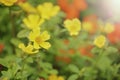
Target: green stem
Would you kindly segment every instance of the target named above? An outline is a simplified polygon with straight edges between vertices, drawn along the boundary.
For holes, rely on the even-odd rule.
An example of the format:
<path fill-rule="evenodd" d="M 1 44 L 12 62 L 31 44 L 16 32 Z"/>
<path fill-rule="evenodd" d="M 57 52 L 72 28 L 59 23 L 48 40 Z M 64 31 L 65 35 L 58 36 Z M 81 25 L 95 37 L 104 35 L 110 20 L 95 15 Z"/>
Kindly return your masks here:
<path fill-rule="evenodd" d="M 13 37 L 17 36 L 16 35 L 16 29 L 14 19 L 15 16 L 12 11 L 10 7 L 9 9 L 9 13 L 11 25 L 12 29 L 11 27 L 12 30 L 11 31 Z"/>
<path fill-rule="evenodd" d="M 16 31 L 14 19 L 14 15 L 10 7 L 9 8 L 9 13 L 11 25 L 11 29 L 12 37 L 15 38 L 16 34 L 15 36 L 16 32 Z M 13 53 L 15 53 L 15 47 L 16 46 L 12 45 L 13 49 Z"/>
<path fill-rule="evenodd" d="M 41 71 L 40 66 L 40 57 L 37 57 L 36 61 L 37 63 L 37 71 L 41 72 L 39 71 Z"/>
<path fill-rule="evenodd" d="M 103 54 L 103 49 L 101 49 L 99 53 L 96 61 L 94 65 L 94 67 L 96 67 L 99 60 Z"/>
<path fill-rule="evenodd" d="M 24 80 L 24 78 L 22 78 L 24 75 L 23 76 L 24 73 L 23 72 L 25 68 L 26 60 L 29 56 L 24 54 L 23 54 L 22 58 L 22 62 L 21 60 L 22 64 L 21 73 L 21 79 Z"/>

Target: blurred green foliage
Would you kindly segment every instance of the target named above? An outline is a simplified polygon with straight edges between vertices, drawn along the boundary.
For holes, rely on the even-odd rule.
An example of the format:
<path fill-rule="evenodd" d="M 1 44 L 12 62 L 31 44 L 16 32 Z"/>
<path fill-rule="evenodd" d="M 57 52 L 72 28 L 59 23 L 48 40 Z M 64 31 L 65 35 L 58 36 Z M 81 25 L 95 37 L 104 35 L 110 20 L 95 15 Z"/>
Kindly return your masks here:
<path fill-rule="evenodd" d="M 88 32 L 82 31 L 81 30 L 80 35 L 73 37 L 69 36 L 69 34 L 65 28 L 64 29 L 63 23 L 65 16 L 66 16 L 64 12 L 60 11 L 57 15 L 53 17 L 49 20 L 46 20 L 41 27 L 42 27 L 42 30 L 48 30 L 51 37 L 50 42 L 52 46 L 49 50 L 45 50 L 41 49 L 41 50 L 38 54 L 30 55 L 26 54 L 23 52 L 18 48 L 18 44 L 21 43 L 21 40 L 25 42 L 29 41 L 28 40 L 23 38 L 29 37 L 27 36 L 30 31 L 25 28 L 23 28 L 24 26 L 22 22 L 22 19 L 27 15 L 25 14 L 27 13 L 19 11 L 22 10 L 17 6 L 8 7 L 1 5 L 0 8 L 0 43 L 3 43 L 5 47 L 4 48 L 3 52 L 0 53 L 0 64 L 1 64 L 7 68 L 9 70 L 0 70 L 1 76 L 0 74 L 1 79 L 6 78 L 8 78 L 8 80 L 39 80 L 39 78 L 43 78 L 46 80 L 50 74 L 55 74 L 62 75 L 65 79 L 66 80 L 120 80 L 120 60 L 119 48 L 116 46 L 109 44 L 104 47 L 106 48 L 98 48 L 94 46 L 93 45 L 93 37 L 96 35 L 91 36 Z M 78 48 L 84 46 L 88 46 L 91 45 L 94 47 L 90 50 L 87 51 L 93 55 L 92 57 L 88 56 L 82 55 L 82 51 L 81 53 Z M 41 4 L 45 2 L 51 2 L 55 4 L 57 0 L 28 0 L 31 4 L 35 6 L 39 4 Z M 89 10 L 88 10 L 84 13 L 83 11 L 83 16 L 88 14 L 88 13 L 93 11 Z M 64 40 L 69 40 L 68 44 L 64 44 Z M 74 52 L 69 52 L 70 48 L 74 50 Z M 57 57 L 61 57 L 61 59 L 57 59 Z M 61 53 L 60 50 L 64 50 Z M 67 60 L 71 60 L 67 62 L 66 63 Z"/>

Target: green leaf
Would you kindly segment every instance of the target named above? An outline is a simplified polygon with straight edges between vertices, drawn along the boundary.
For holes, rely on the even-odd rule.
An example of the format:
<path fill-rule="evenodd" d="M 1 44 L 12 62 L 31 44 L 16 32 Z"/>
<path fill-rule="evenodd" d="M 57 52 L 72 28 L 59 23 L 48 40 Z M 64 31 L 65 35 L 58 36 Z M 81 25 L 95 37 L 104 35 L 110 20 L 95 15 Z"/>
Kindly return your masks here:
<path fill-rule="evenodd" d="M 52 70 L 50 70 L 49 73 L 52 74 L 58 74 L 58 71 L 54 69 Z"/>
<path fill-rule="evenodd" d="M 74 74 L 72 75 L 67 79 L 70 80 L 78 80 L 76 79 L 80 76 L 78 74 Z"/>
<path fill-rule="evenodd" d="M 43 63 L 43 66 L 44 64 L 43 68 L 52 69 L 52 64 L 51 64 L 47 62 Z"/>
<path fill-rule="evenodd" d="M 33 58 L 32 57 L 28 57 L 26 60 L 26 62 L 31 63 L 33 63 Z"/>
<path fill-rule="evenodd" d="M 7 66 L 8 64 L 6 60 L 4 59 L 0 59 L 0 64 L 4 65 L 2 66 Z"/>
<path fill-rule="evenodd" d="M 84 72 L 81 76 L 83 75 L 84 76 L 84 80 L 95 80 L 97 76 L 97 70 L 93 67 L 86 67 Z"/>
<path fill-rule="evenodd" d="M 69 68 L 71 72 L 75 73 L 79 73 L 79 68 L 75 65 L 71 64 L 67 67 Z"/>
<path fill-rule="evenodd" d="M 106 48 L 108 49 L 106 51 L 109 53 L 114 53 L 118 52 L 118 49 L 114 47 L 110 47 L 112 46 Z"/>
<path fill-rule="evenodd" d="M 6 77 L 10 79 L 11 77 L 12 79 L 12 70 L 10 69 L 7 71 L 2 71 L 3 78 L 4 77 Z"/>
<path fill-rule="evenodd" d="M 47 78 L 48 76 L 46 72 L 42 71 L 41 71 L 39 75 L 41 76 L 39 77 Z"/>
<path fill-rule="evenodd" d="M 21 43 L 21 41 L 16 38 L 13 38 L 12 37 L 11 42 L 14 46 L 18 47 L 19 43 Z"/>
<path fill-rule="evenodd" d="M 100 68 L 102 70 L 108 69 L 111 65 L 112 61 L 107 57 L 102 57 L 98 60 L 97 64 L 98 68 Z"/>
<path fill-rule="evenodd" d="M 102 48 L 94 47 L 91 51 L 91 53 L 96 54 L 96 53 L 100 53 L 101 49 Z"/>
<path fill-rule="evenodd" d="M 17 35 L 18 38 L 24 38 L 28 36 L 29 35 L 29 31 L 25 29 L 23 30 L 21 30 Z"/>
<path fill-rule="evenodd" d="M 14 63 L 13 62 L 12 73 L 13 75 L 17 75 L 16 74 L 21 68 L 18 64 Z"/>

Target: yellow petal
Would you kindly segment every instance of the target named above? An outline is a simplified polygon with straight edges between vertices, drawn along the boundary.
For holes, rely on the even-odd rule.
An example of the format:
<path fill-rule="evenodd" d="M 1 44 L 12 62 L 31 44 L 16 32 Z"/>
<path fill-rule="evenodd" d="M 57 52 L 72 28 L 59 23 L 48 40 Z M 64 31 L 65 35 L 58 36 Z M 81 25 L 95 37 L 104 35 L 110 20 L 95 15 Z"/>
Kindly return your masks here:
<path fill-rule="evenodd" d="M 40 36 L 43 42 L 44 41 L 51 39 L 50 38 L 50 36 L 47 31 L 44 31 Z"/>
<path fill-rule="evenodd" d="M 34 14 L 30 14 L 29 16 L 28 14 L 28 17 L 23 19 L 24 24 L 30 29 L 34 30 L 35 29 L 40 27 L 44 21 L 45 20 L 41 19 L 39 15 Z"/>
<path fill-rule="evenodd" d="M 49 2 L 47 2 L 41 5 L 38 5 L 37 9 L 39 14 L 40 14 L 43 19 L 50 19 L 51 17 L 56 15 L 60 9 L 59 6 L 53 6 L 53 4 Z"/>
<path fill-rule="evenodd" d="M 91 31 L 93 27 L 92 26 L 91 22 L 84 22 L 83 21 L 82 26 L 85 31 Z"/>
<path fill-rule="evenodd" d="M 31 31 L 28 37 L 30 41 L 35 41 L 36 40 L 36 36 L 37 38 L 40 34 L 40 30 L 38 29 L 34 29 L 34 31 Z"/>
<path fill-rule="evenodd" d="M 40 46 L 46 49 L 49 49 L 51 46 L 52 45 L 48 42 L 44 42 L 40 43 Z"/>
<path fill-rule="evenodd" d="M 79 20 L 79 19 L 76 18 L 72 20 L 68 19 L 64 21 L 64 25 L 69 32 L 70 32 L 70 35 L 78 35 L 80 30 L 81 30 L 81 24 Z"/>
<path fill-rule="evenodd" d="M 73 24 L 71 24 L 72 22 L 72 21 L 68 19 L 64 21 L 65 28 L 66 27 L 70 27 L 68 26 Z"/>
<path fill-rule="evenodd" d="M 38 45 L 35 41 L 34 44 L 33 44 L 35 49 L 40 49 L 39 43 Z"/>
<path fill-rule="evenodd" d="M 57 14 L 60 10 L 60 7 L 59 6 L 55 6 L 53 9 L 53 11 L 51 15 L 53 16 Z"/>
<path fill-rule="evenodd" d="M 19 6 L 25 11 L 29 13 L 36 13 L 37 11 L 30 3 L 26 2 L 24 3 L 19 3 Z"/>
<path fill-rule="evenodd" d="M 8 80 L 8 78 L 6 77 L 1 80 Z"/>
<path fill-rule="evenodd" d="M 22 51 L 28 54 L 34 54 L 38 52 L 38 50 L 34 50 L 33 52 L 34 47 L 30 44 L 27 44 L 29 45 L 25 47 L 25 46 L 22 42 L 20 45 L 19 43 L 19 48 L 23 50 Z"/>
<path fill-rule="evenodd" d="M 100 48 L 102 48 L 105 44 L 106 40 L 105 36 L 101 35 L 97 37 L 96 38 L 94 41 L 94 45 L 95 45 Z"/>
<path fill-rule="evenodd" d="M 74 31 L 76 32 L 70 31 L 70 35 L 72 36 L 76 35 L 75 36 L 79 34 L 79 32 Z"/>
<path fill-rule="evenodd" d="M 25 51 L 25 45 L 22 43 L 21 42 L 18 46 L 21 50 L 22 48 L 22 51 Z"/>
<path fill-rule="evenodd" d="M 110 33 L 114 31 L 114 25 L 110 23 L 106 23 L 104 29 L 104 30 L 106 33 Z"/>
<path fill-rule="evenodd" d="M 33 29 L 29 23 L 29 21 L 26 17 L 25 19 L 24 17 L 23 22 L 29 29 Z"/>
<path fill-rule="evenodd" d="M 11 6 L 16 2 L 18 1 L 16 0 L 0 0 L 0 2 L 7 6 Z"/>
<path fill-rule="evenodd" d="M 30 32 L 29 37 L 28 37 L 30 41 L 34 41 L 36 37 L 35 34 L 36 33 Z"/>
<path fill-rule="evenodd" d="M 57 80 L 57 75 L 50 75 L 48 78 L 48 80 Z"/>
<path fill-rule="evenodd" d="M 43 6 L 50 7 L 50 8 L 53 7 L 53 4 L 49 2 L 47 2 L 43 4 Z"/>
<path fill-rule="evenodd" d="M 59 76 L 57 80 L 63 80 L 65 79 L 61 76 Z"/>

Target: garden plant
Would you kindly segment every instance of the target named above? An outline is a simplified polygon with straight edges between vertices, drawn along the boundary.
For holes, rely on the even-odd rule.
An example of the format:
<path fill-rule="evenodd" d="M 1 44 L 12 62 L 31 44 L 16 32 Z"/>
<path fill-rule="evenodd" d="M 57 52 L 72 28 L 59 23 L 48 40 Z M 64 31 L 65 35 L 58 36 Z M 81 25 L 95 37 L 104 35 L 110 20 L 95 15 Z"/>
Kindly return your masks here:
<path fill-rule="evenodd" d="M 97 5 L 97 0 L 0 0 L 0 80 L 120 80 L 120 23 L 107 18 L 103 19 L 101 15 L 97 14 L 94 10 L 96 3 Z M 94 5 L 94 7 L 90 5 Z M 96 7 L 98 10 L 100 9 Z"/>

